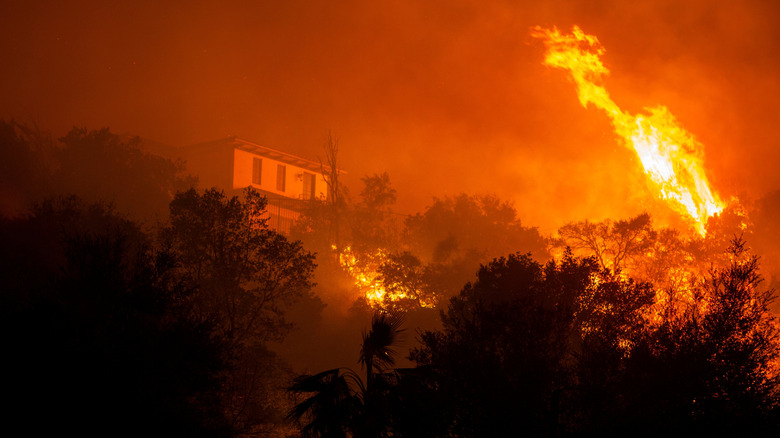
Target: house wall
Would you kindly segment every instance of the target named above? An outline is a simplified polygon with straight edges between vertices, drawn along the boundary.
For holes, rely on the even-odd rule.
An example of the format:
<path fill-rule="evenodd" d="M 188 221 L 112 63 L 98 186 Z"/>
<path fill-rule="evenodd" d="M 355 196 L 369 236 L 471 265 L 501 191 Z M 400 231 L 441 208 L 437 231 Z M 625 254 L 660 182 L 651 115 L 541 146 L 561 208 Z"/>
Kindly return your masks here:
<path fill-rule="evenodd" d="M 232 188 L 237 189 L 250 186 L 283 196 L 296 199 L 303 199 L 304 182 L 303 174 L 306 172 L 315 175 L 315 198 L 325 199 L 327 192 L 326 183 L 321 173 L 309 170 L 293 165 L 238 149 L 233 149 L 233 175 Z M 262 162 L 261 184 L 253 184 L 252 180 L 253 174 L 253 158 L 261 158 Z M 277 190 L 277 171 L 280 164 L 286 166 L 285 179 L 285 191 Z"/>

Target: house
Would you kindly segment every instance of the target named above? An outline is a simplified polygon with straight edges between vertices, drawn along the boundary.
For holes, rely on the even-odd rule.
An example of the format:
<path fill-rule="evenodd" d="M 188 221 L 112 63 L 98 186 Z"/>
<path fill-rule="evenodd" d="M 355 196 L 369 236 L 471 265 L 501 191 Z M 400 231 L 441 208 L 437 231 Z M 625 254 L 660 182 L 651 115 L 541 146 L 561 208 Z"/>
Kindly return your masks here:
<path fill-rule="evenodd" d="M 327 165 L 267 147 L 236 137 L 228 138 L 184 147 L 180 151 L 180 156 L 186 160 L 188 170 L 199 178 L 199 186 L 204 187 L 216 187 L 224 190 L 228 194 L 237 194 L 249 186 L 253 187 L 268 199 L 269 226 L 281 232 L 289 233 L 291 225 L 300 214 L 307 201 L 317 200 L 327 201 L 329 191 L 323 172 L 328 173 L 330 169 Z"/>

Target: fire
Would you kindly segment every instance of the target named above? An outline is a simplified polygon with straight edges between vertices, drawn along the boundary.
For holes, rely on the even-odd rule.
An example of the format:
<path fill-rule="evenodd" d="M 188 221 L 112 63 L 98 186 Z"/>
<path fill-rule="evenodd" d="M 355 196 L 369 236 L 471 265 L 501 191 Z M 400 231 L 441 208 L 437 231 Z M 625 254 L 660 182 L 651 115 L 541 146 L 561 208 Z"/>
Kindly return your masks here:
<path fill-rule="evenodd" d="M 635 150 L 659 197 L 667 201 L 674 210 L 691 218 L 697 231 L 704 236 L 707 219 L 723 210 L 725 204 L 710 190 L 703 166 L 703 146 L 693 136 L 680 126 L 672 114 L 663 106 L 646 109 L 647 114 L 634 116 L 622 110 L 611 98 L 602 84 L 602 78 L 610 73 L 599 58 L 605 51 L 595 36 L 585 34 L 579 27 L 574 26 L 571 34 L 562 34 L 555 28 L 550 30 L 537 27 L 532 30 L 532 36 L 543 40 L 546 50 L 544 65 L 568 71 L 577 88 L 580 103 L 587 108 L 589 103 L 605 111 L 611 120 L 616 134 Z"/>
<path fill-rule="evenodd" d="M 382 309 L 386 310 L 390 307 L 400 307 L 407 310 L 414 305 L 426 308 L 432 308 L 436 306 L 435 299 L 425 299 L 420 292 L 400 283 L 387 284 L 380 271 L 381 266 L 391 262 L 387 253 L 382 249 L 377 249 L 374 253 L 358 255 L 348 246 L 340 251 L 335 245 L 331 247 L 337 253 L 340 266 L 353 278 L 355 284 L 371 307 L 375 309 Z"/>

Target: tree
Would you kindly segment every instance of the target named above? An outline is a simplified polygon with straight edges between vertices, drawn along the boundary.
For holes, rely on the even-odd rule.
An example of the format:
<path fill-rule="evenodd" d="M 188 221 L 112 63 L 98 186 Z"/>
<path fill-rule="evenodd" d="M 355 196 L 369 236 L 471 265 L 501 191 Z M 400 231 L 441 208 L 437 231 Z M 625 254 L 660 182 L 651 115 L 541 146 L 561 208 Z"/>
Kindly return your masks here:
<path fill-rule="evenodd" d="M 560 248 L 570 247 L 576 253 L 596 256 L 601 266 L 614 272 L 634 268 L 641 257 L 652 247 L 657 235 L 652 226 L 650 215 L 646 213 L 641 214 L 626 220 L 613 221 L 608 219 L 597 223 L 586 221 L 569 223 L 558 229 L 559 237 L 553 243 Z"/>
<path fill-rule="evenodd" d="M 535 228 L 523 226 L 513 206 L 491 195 L 471 195 L 461 194 L 455 197 L 438 199 L 422 213 L 409 217 L 405 224 L 404 239 L 410 251 L 426 263 L 430 263 L 431 279 L 436 288 L 448 297 L 455 295 L 479 267 L 483 261 L 506 255 L 520 250 L 529 252 L 543 260 L 547 255 L 546 242 Z"/>
<path fill-rule="evenodd" d="M 195 179 L 185 173 L 184 163 L 145 152 L 140 149 L 141 139 L 137 137 L 127 138 L 113 133 L 107 128 L 92 130 L 74 127 L 68 134 L 59 139 L 62 147 L 56 150 L 56 161 L 58 169 L 54 176 L 59 193 L 74 193 L 87 200 L 113 202 L 118 210 L 144 220 L 161 220 L 165 215 L 168 205 L 177 191 L 185 190 L 194 185 Z"/>
<path fill-rule="evenodd" d="M 400 314 L 390 314 L 377 311 L 372 318 L 370 331 L 364 333 L 359 362 L 366 368 L 365 384 L 358 374 L 351 370 L 338 368 L 311 375 L 301 375 L 288 390 L 295 395 L 312 394 L 297 404 L 289 413 L 289 418 L 298 423 L 309 421 L 302 425 L 301 432 L 304 437 L 335 437 L 344 436 L 367 437 L 379 437 L 388 436 L 390 424 L 389 419 L 388 391 L 393 379 L 393 374 L 390 369 L 394 363 L 394 345 L 403 331 L 400 327 L 403 320 Z"/>
<path fill-rule="evenodd" d="M 646 213 L 625 220 L 594 222 L 585 221 L 568 223 L 559 229 L 559 236 L 550 242 L 558 252 L 570 247 L 575 254 L 583 256 L 596 256 L 601 266 L 614 272 L 641 281 L 652 283 L 657 291 L 674 291 L 675 304 L 682 306 L 693 302 L 693 286 L 697 279 L 706 275 L 713 264 L 720 265 L 728 260 L 724 256 L 730 239 L 741 232 L 745 218 L 736 205 L 731 205 L 719 215 L 709 218 L 707 235 L 702 236 L 692 230 L 686 233 L 674 228 L 653 228 L 651 217 Z M 662 306 L 670 294 L 659 294 L 657 305 Z"/>
<path fill-rule="evenodd" d="M 776 289 L 780 288 L 780 237 L 776 231 L 780 223 L 780 189 L 765 195 L 756 202 L 754 208 L 750 210 L 749 216 L 753 223 L 752 227 L 754 235 L 751 244 L 756 253 L 761 254 L 761 263 L 763 274 L 770 286 Z M 776 313 L 780 313 L 777 301 L 773 309 Z"/>
<path fill-rule="evenodd" d="M 184 173 L 184 162 L 171 160 L 141 150 L 142 139 L 121 136 L 113 133 L 107 128 L 92 131 L 85 128 L 74 128 L 57 142 L 53 140 L 50 134 L 37 126 L 0 120 L 0 208 L 0 212 L 10 215 L 20 214 L 47 197 L 75 195 L 90 202 L 111 202 L 119 212 L 147 221 L 162 219 L 175 192 L 189 188 L 196 182 L 195 178 Z"/>
<path fill-rule="evenodd" d="M 300 242 L 291 241 L 267 226 L 265 215 L 266 199 L 248 187 L 243 201 L 236 196 L 229 198 L 217 189 L 207 189 L 202 194 L 193 189 L 176 194 L 171 204 L 170 226 L 162 231 L 162 238 L 181 258 L 183 268 L 199 286 L 192 299 L 194 309 L 199 319 L 213 321 L 218 333 L 230 342 L 236 350 L 237 358 L 228 377 L 226 395 L 232 420 L 244 433 L 257 432 L 266 423 L 282 420 L 283 415 L 273 413 L 283 408 L 268 398 L 268 379 L 282 372 L 278 358 L 264 347 L 267 341 L 282 339 L 290 328 L 283 315 L 285 308 L 311 290 L 315 256 L 304 250 Z"/>
<path fill-rule="evenodd" d="M 394 250 L 398 247 L 399 241 L 398 231 L 399 227 L 396 217 L 392 216 L 391 208 L 396 203 L 396 191 L 392 187 L 389 175 L 385 172 L 361 178 L 364 186 L 360 193 L 361 202 L 353 206 L 350 216 L 352 241 L 353 249 L 373 251 L 378 248 L 389 250 Z"/>
<path fill-rule="evenodd" d="M 596 366 L 608 365 L 602 372 L 612 378 L 619 369 L 619 361 L 630 348 L 631 340 L 642 324 L 641 314 L 653 300 L 654 292 L 648 285 L 634 283 L 601 270 L 594 258 L 578 259 L 566 252 L 562 260 L 541 265 L 528 255 L 515 254 L 494 260 L 480 269 L 475 282 L 468 283 L 442 314 L 443 330 L 422 332 L 422 347 L 412 351 L 411 357 L 419 366 L 433 370 L 427 386 L 436 391 L 422 396 L 439 402 L 447 419 L 434 436 L 463 436 L 560 435 L 577 428 L 581 421 L 580 395 L 585 388 L 590 395 L 595 384 L 592 378 L 600 370 Z"/>
<path fill-rule="evenodd" d="M 340 248 L 345 235 L 349 230 L 345 229 L 348 222 L 347 217 L 350 213 L 351 207 L 346 187 L 340 181 L 340 177 L 343 172 L 339 167 L 339 139 L 329 131 L 322 148 L 326 159 L 319 159 L 321 173 L 328 187 L 327 199 L 311 200 L 303 205 L 301 214 L 291 226 L 291 235 L 304 241 L 308 247 L 321 252 L 330 251 L 333 245 Z"/>
<path fill-rule="evenodd" d="M 569 378 L 562 367 L 564 347 L 573 313 L 573 297 L 563 298 L 559 306 L 555 296 L 546 294 L 544 268 L 527 255 L 513 254 L 506 258 L 497 259 L 480 269 L 477 281 L 466 285 L 458 296 L 452 298 L 446 311 L 442 312 L 443 331 L 429 331 L 421 334 L 422 347 L 413 351 L 411 357 L 420 365 L 434 368 L 435 385 L 449 403 L 443 408 L 449 419 L 447 431 L 440 431 L 440 436 L 495 436 L 519 433 L 512 425 L 523 424 L 526 430 L 541 433 L 547 429 L 554 402 L 550 396 L 568 385 Z M 579 275 L 583 283 L 592 269 L 583 264 Z"/>
<path fill-rule="evenodd" d="M 400 327 L 403 321 L 400 313 L 392 313 L 378 312 L 374 314 L 371 323 L 371 329 L 363 335 L 363 341 L 359 361 L 366 368 L 366 389 L 370 392 L 374 391 L 373 382 L 375 373 L 380 373 L 385 372 L 395 364 L 393 346 L 398 340 L 399 336 L 403 331 Z"/>
<path fill-rule="evenodd" d="M 339 180 L 340 173 L 343 172 L 339 168 L 339 138 L 334 138 L 330 129 L 323 148 L 325 155 L 325 163 L 320 160 L 321 173 L 328 187 L 328 194 L 325 206 L 327 211 L 327 223 L 329 224 L 328 237 L 329 242 L 334 242 L 337 247 L 341 245 L 341 217 L 346 206 L 344 189 Z"/>
<path fill-rule="evenodd" d="M 0 119 L 0 214 L 11 216 L 17 215 L 28 209 L 33 202 L 40 200 L 53 191 L 51 184 L 53 170 L 53 142 L 50 137 L 36 126 L 30 127 L 12 120 L 8 121 Z"/>
<path fill-rule="evenodd" d="M 170 205 L 170 226 L 162 231 L 163 240 L 180 254 L 183 266 L 200 286 L 195 305 L 204 319 L 215 316 L 222 334 L 239 344 L 260 343 L 283 336 L 287 328 L 283 315 L 283 308 L 311 289 L 315 256 L 303 249 L 301 243 L 288 241 L 282 234 L 268 228 L 264 214 L 267 201 L 255 190 L 247 188 L 244 202 L 236 196 L 227 198 L 221 190 L 208 189 L 201 194 L 194 189 L 177 193 Z"/>
<path fill-rule="evenodd" d="M 432 205 L 423 213 L 408 218 L 406 222 L 407 233 L 412 243 L 413 248 L 418 248 L 423 259 L 438 262 L 446 262 L 472 251 L 479 255 L 481 260 L 502 256 L 513 252 L 520 248 L 542 258 L 546 255 L 546 243 L 535 228 L 524 227 L 518 217 L 515 209 L 509 202 L 504 202 L 492 195 L 473 195 L 462 194 L 449 198 L 435 199 Z"/>
<path fill-rule="evenodd" d="M 376 174 L 372 176 L 366 176 L 361 179 L 364 183 L 364 187 L 361 193 L 362 202 L 366 209 L 378 213 L 387 213 L 390 207 L 396 203 L 396 190 L 391 186 L 389 174 L 386 171 L 381 174 Z"/>
<path fill-rule="evenodd" d="M 648 434 L 683 431 L 695 434 L 777 434 L 780 430 L 778 398 L 779 383 L 776 365 L 780 351 L 779 335 L 776 317 L 769 312 L 769 305 L 775 298 L 774 290 L 760 287 L 758 258 L 750 254 L 743 240 L 735 237 L 728 251 L 730 259 L 726 266 L 712 270 L 704 283 L 697 288 L 696 299 L 683 310 L 668 306 L 658 327 L 644 335 L 627 364 L 626 392 L 623 398 L 629 409 L 624 421 L 650 425 L 646 429 Z"/>
<path fill-rule="evenodd" d="M 431 283 L 431 265 L 425 265 L 415 256 L 407 251 L 401 253 L 391 254 L 378 266 L 376 281 L 382 285 L 386 291 L 383 304 L 385 309 L 393 311 L 409 311 L 422 308 L 434 308 L 439 301 L 440 294 Z"/>
<path fill-rule="evenodd" d="M 226 369 L 230 352 L 228 344 L 212 330 L 210 323 L 192 318 L 188 299 L 194 290 L 176 273 L 177 259 L 169 250 L 152 250 L 140 226 L 119 216 L 101 204 L 87 205 L 73 197 L 41 203 L 26 217 L 0 220 L 0 258 L 3 268 L 0 278 L 0 329 L 6 374 L 3 396 L 10 402 L 6 408 L 6 430 L 25 430 L 35 434 L 76 434 L 84 436 L 136 436 L 150 433 L 173 436 L 232 437 L 233 430 L 219 402 L 222 372 Z"/>
<path fill-rule="evenodd" d="M 323 147 L 325 155 L 325 164 L 320 161 L 321 171 L 328 187 L 328 201 L 334 205 L 341 205 L 343 202 L 343 188 L 339 181 L 339 176 L 341 172 L 338 167 L 339 139 L 334 137 L 330 130 Z"/>
<path fill-rule="evenodd" d="M 311 375 L 302 375 L 297 377 L 293 385 L 288 390 L 294 394 L 313 394 L 292 408 L 288 415 L 290 419 L 300 424 L 305 418 L 308 422 L 301 426 L 301 435 L 305 438 L 332 437 L 348 437 L 353 424 L 362 411 L 362 402 L 361 395 L 365 390 L 359 377 L 351 369 L 344 372 L 338 368 Z M 358 386 L 357 392 L 352 388 L 353 384 Z"/>

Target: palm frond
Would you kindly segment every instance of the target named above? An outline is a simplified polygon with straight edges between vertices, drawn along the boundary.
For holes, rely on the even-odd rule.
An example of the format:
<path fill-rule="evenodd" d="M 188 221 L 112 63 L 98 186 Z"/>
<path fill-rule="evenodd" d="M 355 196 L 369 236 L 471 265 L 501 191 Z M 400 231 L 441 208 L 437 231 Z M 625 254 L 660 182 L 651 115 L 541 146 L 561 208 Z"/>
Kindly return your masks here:
<path fill-rule="evenodd" d="M 347 436 L 346 433 L 354 419 L 360 415 L 363 409 L 362 395 L 364 390 L 362 382 L 354 371 L 348 369 L 342 373 L 342 368 L 336 368 L 313 375 L 300 375 L 288 389 L 293 394 L 313 394 L 297 404 L 289 411 L 287 418 L 301 424 L 305 418 L 309 422 L 302 425 L 301 432 L 304 437 L 338 437 Z M 355 391 L 351 388 L 349 379 L 357 385 L 359 391 Z"/>
<path fill-rule="evenodd" d="M 378 370 L 383 370 L 394 365 L 395 361 L 394 354 L 393 345 L 398 342 L 404 329 L 399 329 L 403 322 L 403 314 L 397 313 L 378 312 L 373 315 L 371 325 L 371 329 L 363 335 L 363 342 L 359 362 L 370 369 L 375 367 Z"/>

